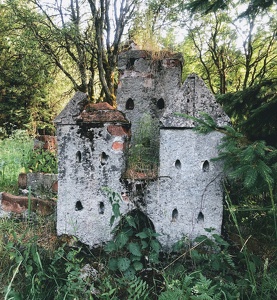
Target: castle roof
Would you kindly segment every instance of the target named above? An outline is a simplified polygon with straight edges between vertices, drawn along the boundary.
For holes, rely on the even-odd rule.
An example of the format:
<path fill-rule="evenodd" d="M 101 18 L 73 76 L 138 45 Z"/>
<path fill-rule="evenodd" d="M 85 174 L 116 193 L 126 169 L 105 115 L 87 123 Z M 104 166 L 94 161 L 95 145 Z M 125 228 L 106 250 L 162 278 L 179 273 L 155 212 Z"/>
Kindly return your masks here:
<path fill-rule="evenodd" d="M 195 127 L 195 121 L 187 117 L 181 116 L 179 114 L 187 115 L 192 117 L 201 118 L 201 114 L 205 113 L 212 117 L 220 128 L 229 124 L 230 120 L 226 113 L 223 110 L 221 106 L 217 103 L 215 98 L 211 91 L 207 87 L 202 79 L 195 74 L 190 74 L 187 78 L 183 84 L 178 92 L 174 101 L 174 105 L 169 105 L 166 109 L 163 115 L 160 120 L 162 127 L 191 128 Z"/>
<path fill-rule="evenodd" d="M 85 107 L 85 108 L 77 118 L 78 123 L 79 122 L 86 123 L 129 123 L 129 122 L 125 117 L 123 113 L 117 110 L 109 104 L 105 102 L 101 102 L 103 103 L 90 104 Z"/>
<path fill-rule="evenodd" d="M 68 103 L 59 115 L 56 117 L 55 122 L 56 124 L 67 125 L 72 125 L 77 123 L 129 123 L 124 114 L 116 109 L 106 102 L 102 102 L 93 104 L 88 104 L 87 94 L 81 92 L 77 92 L 73 97 Z"/>

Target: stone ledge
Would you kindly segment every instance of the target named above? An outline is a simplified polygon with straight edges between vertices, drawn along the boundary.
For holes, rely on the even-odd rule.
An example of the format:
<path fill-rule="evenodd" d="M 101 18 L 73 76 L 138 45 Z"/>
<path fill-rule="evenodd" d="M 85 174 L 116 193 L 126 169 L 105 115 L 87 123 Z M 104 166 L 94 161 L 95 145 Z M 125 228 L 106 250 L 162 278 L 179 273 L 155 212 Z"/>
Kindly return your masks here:
<path fill-rule="evenodd" d="M 4 192 L 0 194 L 1 206 L 1 210 L 7 213 L 14 213 L 19 214 L 24 213 L 27 209 L 28 211 L 28 197 L 24 196 L 17 196 Z M 31 198 L 31 211 L 37 213 L 38 215 L 45 216 L 53 214 L 56 208 L 56 202 L 52 200 L 44 200 L 32 197 Z"/>

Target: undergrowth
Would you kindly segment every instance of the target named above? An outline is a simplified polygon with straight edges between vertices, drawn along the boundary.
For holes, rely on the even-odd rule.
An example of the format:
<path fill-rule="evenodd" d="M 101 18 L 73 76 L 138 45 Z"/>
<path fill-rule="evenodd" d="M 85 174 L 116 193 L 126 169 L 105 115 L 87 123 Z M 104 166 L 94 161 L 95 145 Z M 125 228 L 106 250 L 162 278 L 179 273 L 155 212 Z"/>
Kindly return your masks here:
<path fill-rule="evenodd" d="M 226 160 L 236 159 L 237 165 L 230 163 L 237 170 L 231 169 L 225 185 L 225 201 L 223 235 L 213 234 L 212 229 L 206 229 L 211 237 L 201 236 L 191 243 L 185 237 L 175 245 L 171 252 L 163 252 L 159 244 L 159 233 L 155 232 L 150 220 L 138 211 L 122 216 L 120 210 L 121 197 L 116 192 L 106 189 L 113 211 L 111 225 L 117 224 L 113 231 L 114 239 L 102 247 L 90 249 L 69 237 L 57 237 L 55 231 L 55 217 L 37 218 L 31 219 L 15 216 L 9 219 L 0 219 L 0 299 L 32 299 L 36 300 L 45 299 L 53 300 L 68 299 L 145 300 L 149 299 L 168 300 L 204 299 L 265 300 L 277 299 L 276 223 L 276 179 L 275 149 L 267 146 L 262 142 L 250 143 L 230 129 L 226 129 L 226 146 L 220 154 Z M 15 158 L 15 173 L 28 161 L 20 160 L 19 164 Z M 208 118 L 202 125 L 206 122 L 212 129 L 214 125 Z M 9 186 L 12 181 L 4 180 L 1 184 Z M 256 168 L 257 172 L 253 174 L 247 168 Z M 6 169 L 1 168 L 1 177 L 5 176 Z M 1 141 L 1 147 L 8 145 Z"/>
<path fill-rule="evenodd" d="M 17 130 L 8 138 L 0 140 L 0 191 L 4 191 L 14 192 L 17 187 L 18 174 L 21 172 L 26 172 L 26 168 L 33 148 L 33 141 L 24 130 Z"/>
<path fill-rule="evenodd" d="M 177 243 L 172 252 L 162 253 L 157 240 L 157 234 L 148 226 L 141 226 L 143 221 L 139 214 L 130 216 L 116 227 L 114 240 L 107 244 L 104 248 L 90 249 L 79 243 L 73 237 L 69 242 L 69 237 L 56 237 L 54 219 L 49 218 L 37 219 L 33 221 L 26 219 L 0 219 L 0 299 L 112 299 L 125 300 L 156 299 L 162 300 L 169 299 L 260 299 L 271 300 L 277 297 L 276 277 L 277 273 L 276 259 L 274 255 L 260 255 L 247 248 L 247 241 L 241 246 L 216 234 L 212 234 L 212 239 L 205 236 L 198 237 L 192 244 L 185 239 Z"/>
<path fill-rule="evenodd" d="M 33 137 L 29 136 L 25 130 L 15 130 L 11 136 L 0 140 L 0 192 L 4 191 L 6 192 L 17 193 L 18 189 L 17 185 L 19 173 L 35 172 L 52 173 L 57 174 L 57 154 L 40 148 L 34 150 L 34 141 Z"/>

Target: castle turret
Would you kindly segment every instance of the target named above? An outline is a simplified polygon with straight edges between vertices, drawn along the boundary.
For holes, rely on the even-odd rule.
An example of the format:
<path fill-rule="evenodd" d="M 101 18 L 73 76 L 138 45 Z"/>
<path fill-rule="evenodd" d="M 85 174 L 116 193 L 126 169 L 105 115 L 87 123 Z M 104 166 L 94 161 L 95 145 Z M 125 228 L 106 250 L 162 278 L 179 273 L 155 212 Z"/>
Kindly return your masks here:
<path fill-rule="evenodd" d="M 56 119 L 58 144 L 59 172 L 58 178 L 59 182 L 57 216 L 57 228 L 58 234 L 64 234 L 75 235 L 83 242 L 89 245 L 96 245 L 108 241 L 111 237 L 110 219 L 112 215 L 112 209 L 107 196 L 103 191 L 103 187 L 108 187 L 114 190 L 121 190 L 120 180 L 122 172 L 125 170 L 125 161 L 124 152 L 128 144 L 130 124 L 126 119 L 123 114 L 106 103 L 102 103 L 86 105 L 87 101 L 86 94 L 78 92 L 71 100 L 65 109 Z M 122 210 L 127 209 L 128 203 L 122 203 Z"/>

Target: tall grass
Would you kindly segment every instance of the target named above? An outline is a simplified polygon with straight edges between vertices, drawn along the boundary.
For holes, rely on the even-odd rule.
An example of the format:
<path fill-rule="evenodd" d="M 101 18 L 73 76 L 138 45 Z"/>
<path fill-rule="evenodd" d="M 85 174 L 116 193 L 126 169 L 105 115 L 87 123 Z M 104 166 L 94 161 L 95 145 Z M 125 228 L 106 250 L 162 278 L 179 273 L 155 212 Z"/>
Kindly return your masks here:
<path fill-rule="evenodd" d="M 11 136 L 0 141 L 0 191 L 14 192 L 17 188 L 17 184 L 18 176 L 20 172 L 25 172 L 28 161 L 33 148 L 33 140 L 25 131 L 21 130 L 16 130 Z"/>

